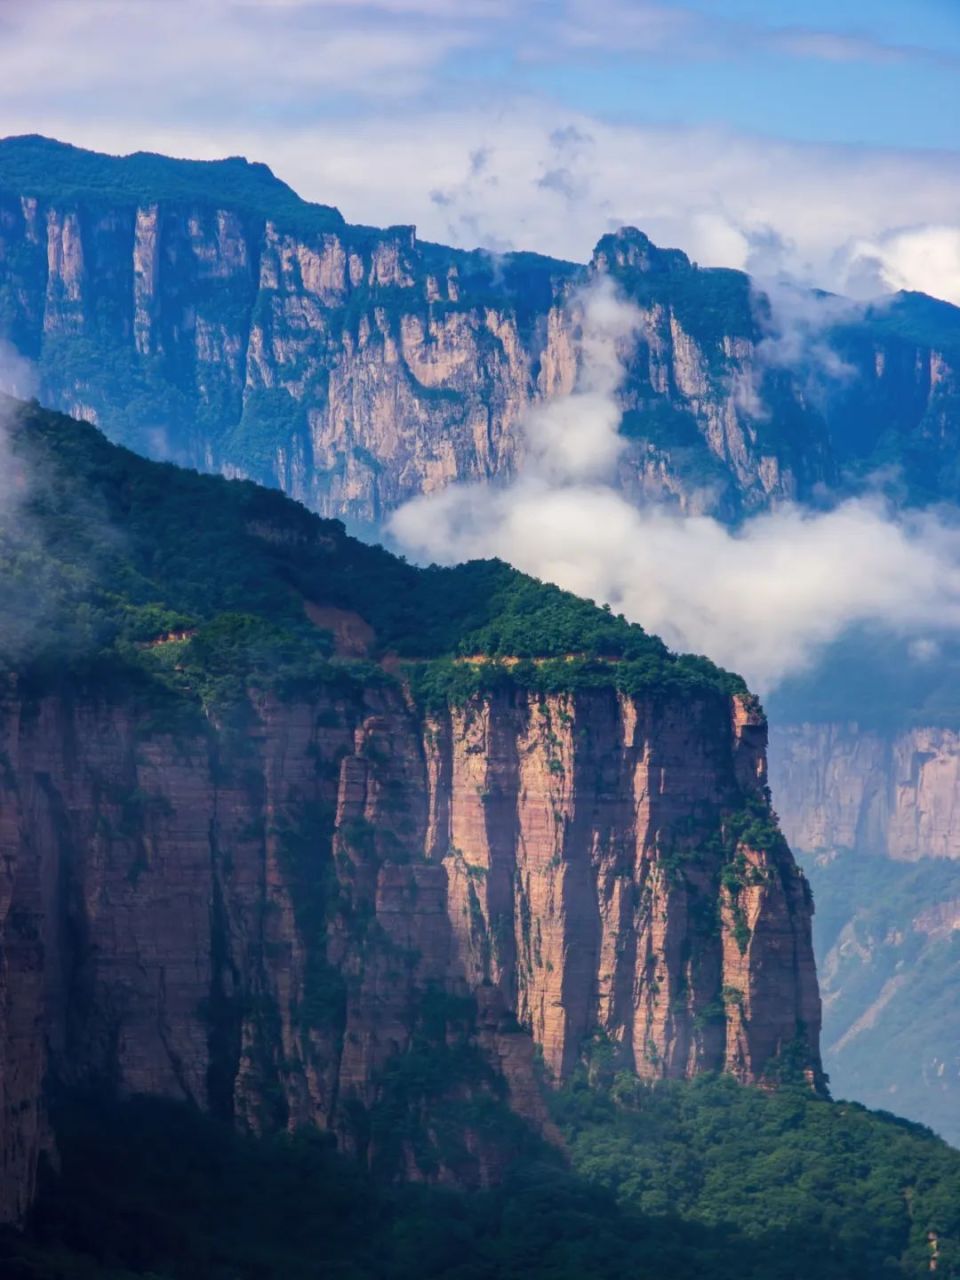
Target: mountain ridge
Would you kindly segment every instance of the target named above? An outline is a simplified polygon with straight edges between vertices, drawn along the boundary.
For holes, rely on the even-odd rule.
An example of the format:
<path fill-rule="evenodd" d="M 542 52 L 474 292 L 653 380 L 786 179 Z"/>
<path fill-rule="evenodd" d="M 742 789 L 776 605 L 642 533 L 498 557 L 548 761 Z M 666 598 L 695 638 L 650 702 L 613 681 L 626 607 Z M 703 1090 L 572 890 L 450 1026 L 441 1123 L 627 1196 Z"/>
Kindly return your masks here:
<path fill-rule="evenodd" d="M 204 184 L 193 176 L 177 198 L 141 188 L 139 161 L 55 148 L 85 169 L 105 166 L 122 198 L 85 200 L 49 162 L 31 179 L 29 163 L 3 169 L 4 143 L 0 142 L 0 336 L 35 364 L 43 402 L 99 424 L 110 437 L 148 454 L 275 484 L 320 512 L 375 527 L 406 499 L 460 481 L 512 475 L 524 457 L 523 421 L 532 407 L 572 390 L 578 371 L 576 289 L 598 274 L 609 276 L 638 311 L 638 327 L 618 402 L 627 424 L 617 483 L 628 496 L 733 520 L 783 501 L 847 487 L 898 448 L 912 460 L 903 477 L 921 496 L 955 493 L 951 405 L 956 395 L 956 358 L 929 343 L 951 326 L 941 308 L 904 296 L 832 333 L 840 357 L 857 376 L 808 386 L 808 373 L 787 357 L 776 326 L 793 321 L 761 307 L 744 273 L 695 267 L 680 251 L 659 249 L 632 228 L 603 237 L 588 268 L 527 253 L 496 255 L 421 243 L 409 227 L 375 230 L 342 223 L 286 224 L 289 209 L 319 209 L 291 195 L 263 203 L 262 178 L 247 206 L 223 190 L 194 197 Z M 231 175 L 260 175 L 258 167 L 232 161 L 223 163 Z"/>

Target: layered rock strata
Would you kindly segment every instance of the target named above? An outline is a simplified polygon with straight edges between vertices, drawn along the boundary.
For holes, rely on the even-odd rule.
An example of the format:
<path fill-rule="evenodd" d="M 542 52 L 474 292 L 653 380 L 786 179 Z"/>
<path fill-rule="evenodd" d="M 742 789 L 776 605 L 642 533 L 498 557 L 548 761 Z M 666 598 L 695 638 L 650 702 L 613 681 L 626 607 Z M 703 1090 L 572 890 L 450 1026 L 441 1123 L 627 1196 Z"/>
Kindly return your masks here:
<path fill-rule="evenodd" d="M 397 1065 L 421 1055 L 444 1064 L 444 1085 L 429 1106 L 498 1097 L 541 1129 L 547 1124 L 533 1060 L 540 1050 L 548 1078 L 562 1082 L 597 1037 L 612 1043 L 624 1066 L 648 1078 L 726 1069 L 745 1082 L 762 1078 L 787 1057 L 818 1075 L 819 1002 L 810 943 L 811 899 L 782 840 L 755 847 L 730 836 L 745 805 L 764 810 L 764 722 L 743 698 L 630 698 L 605 689 L 548 697 L 505 692 L 433 715 L 420 714 L 398 685 L 289 704 L 259 697 L 244 723 L 213 727 L 165 719 L 124 698 L 32 695 L 12 682 L 4 690 L 0 724 L 0 834 L 2 1213 L 17 1220 L 30 1200 L 39 1151 L 50 1143 L 42 1082 L 183 1097 L 257 1131 L 319 1124 L 372 1164 L 392 1151 L 406 1174 L 480 1183 L 495 1178 L 503 1153 L 463 1121 L 456 1150 L 428 1163 L 384 1121 L 384 1107 L 417 1103 Z"/>
<path fill-rule="evenodd" d="M 741 273 L 700 270 L 678 251 L 657 249 L 641 232 L 629 228 L 600 240 L 589 268 L 522 253 L 499 258 L 422 243 L 409 226 L 377 230 L 350 226 L 335 212 L 300 202 L 274 178 L 251 208 L 241 196 L 257 167 L 228 162 L 237 202 L 223 201 L 218 166 L 179 168 L 176 182 L 209 183 L 209 197 L 190 199 L 139 179 L 134 157 L 121 195 L 82 194 L 84 172 L 96 188 L 104 158 L 34 139 L 48 191 L 3 176 L 4 151 L 0 146 L 0 336 L 37 365 L 43 402 L 99 424 L 110 437 L 148 454 L 277 485 L 322 513 L 375 525 L 404 500 L 457 481 L 508 475 L 524 454 L 522 418 L 529 407 L 571 389 L 581 334 L 573 295 L 596 274 L 612 275 L 637 308 L 636 332 L 620 394 L 625 442 L 618 481 L 628 497 L 663 499 L 687 511 L 713 510 L 726 519 L 834 484 L 892 431 L 920 441 L 933 471 L 924 484 L 947 483 L 956 443 L 957 369 L 949 349 L 899 336 L 890 323 L 850 325 L 821 340 L 834 348 L 836 373 L 822 376 L 823 358 L 788 357 L 777 323 Z M 56 174 L 66 163 L 72 166 L 58 196 Z"/>

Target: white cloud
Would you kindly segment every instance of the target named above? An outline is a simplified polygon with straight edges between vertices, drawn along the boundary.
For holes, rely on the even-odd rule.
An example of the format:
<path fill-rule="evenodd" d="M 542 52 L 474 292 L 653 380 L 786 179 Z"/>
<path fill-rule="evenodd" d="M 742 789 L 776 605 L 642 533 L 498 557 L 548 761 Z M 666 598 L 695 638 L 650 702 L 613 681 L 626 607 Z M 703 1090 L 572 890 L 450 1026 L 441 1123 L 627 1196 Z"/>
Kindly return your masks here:
<path fill-rule="evenodd" d="M 31 361 L 19 354 L 9 342 L 0 339 L 0 393 L 22 400 L 28 400 L 36 395 L 38 386 L 37 370 Z"/>
<path fill-rule="evenodd" d="M 848 282 L 856 285 L 859 278 L 866 290 L 879 284 L 890 290 L 917 290 L 960 305 L 960 226 L 942 225 L 929 225 L 892 231 L 873 240 L 860 240 L 852 248 L 847 272 Z"/>
<path fill-rule="evenodd" d="M 204 117 L 217 125 L 234 118 L 262 119 L 284 109 L 300 118 L 319 94 L 353 94 L 365 98 L 416 94 L 425 87 L 439 62 L 474 39 L 463 19 L 446 6 L 446 22 L 435 21 L 437 5 L 292 3 L 263 5 L 234 0 L 145 0 L 119 4 L 112 0 L 36 0 L 4 14 L 0 58 L 0 99 L 69 103 L 73 115 L 122 112 L 131 122 L 159 111 L 172 121 L 184 122 L 197 114 L 197 103 L 204 103 Z"/>
<path fill-rule="evenodd" d="M 942 652 L 941 645 L 935 640 L 929 637 L 919 637 L 908 643 L 908 655 L 916 663 L 929 663 L 939 658 Z"/>
<path fill-rule="evenodd" d="M 7 397 L 23 400 L 34 396 L 38 385 L 35 366 L 23 357 L 6 341 L 0 340 L 0 522 L 16 518 L 25 492 L 23 467 L 15 462 L 10 445 L 8 432 L 17 407 Z"/>
<path fill-rule="evenodd" d="M 752 278 L 753 308 L 762 336 L 756 346 L 755 359 L 741 372 L 735 390 L 740 406 L 755 419 L 766 419 L 770 409 L 763 403 L 761 383 L 767 369 L 790 369 L 802 387 L 805 398 L 814 405 L 821 402 L 825 391 L 856 376 L 856 369 L 844 361 L 832 344 L 830 330 L 836 326 L 857 320 L 863 313 L 863 305 L 844 297 L 810 290 L 782 276 Z"/>
<path fill-rule="evenodd" d="M 495 555 L 538 577 L 613 606 L 682 650 L 704 652 L 725 666 L 742 672 L 756 689 L 767 692 L 784 677 L 808 666 L 825 646 L 853 624 L 872 623 L 906 631 L 960 629 L 960 529 L 931 514 L 895 516 L 877 499 L 851 500 L 826 513 L 786 507 L 752 518 L 735 531 L 708 517 L 684 517 L 654 506 L 636 508 L 618 493 L 611 483 L 619 445 L 614 395 L 633 312 L 603 284 L 577 302 L 584 333 L 581 376 L 573 393 L 539 408 L 527 421 L 529 461 L 506 486 L 461 485 L 412 500 L 393 515 L 388 531 L 409 555 L 448 563 Z M 562 466 L 548 461 L 557 440 L 561 442 Z M 582 448 L 568 448 L 566 442 L 579 430 Z"/>

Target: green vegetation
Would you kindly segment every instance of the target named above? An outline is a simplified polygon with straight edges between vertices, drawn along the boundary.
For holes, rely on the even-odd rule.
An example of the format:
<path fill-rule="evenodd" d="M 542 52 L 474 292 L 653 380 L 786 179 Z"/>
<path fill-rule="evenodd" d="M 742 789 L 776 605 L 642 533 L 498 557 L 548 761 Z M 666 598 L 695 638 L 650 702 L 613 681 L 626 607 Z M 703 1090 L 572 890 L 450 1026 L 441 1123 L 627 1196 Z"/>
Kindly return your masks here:
<path fill-rule="evenodd" d="M 394 1054 L 378 1077 L 378 1098 L 370 1109 L 348 1103 L 358 1149 L 367 1154 L 379 1175 L 394 1179 L 409 1176 L 409 1155 L 422 1176 L 434 1178 L 446 1169 L 464 1185 L 477 1185 L 482 1179 L 482 1154 L 499 1161 L 507 1151 L 517 1158 L 538 1159 L 544 1144 L 507 1104 L 507 1084 L 473 1040 L 477 1004 L 472 997 L 455 996 L 431 986 L 416 994 L 412 1007 L 413 1036 L 405 1051 Z M 466 1139 L 471 1133 L 480 1140 L 472 1148 Z"/>
<path fill-rule="evenodd" d="M 905 1280 L 929 1275 L 934 1247 L 942 1280 L 960 1277 L 960 1155 L 922 1129 L 851 1105 L 826 1103 L 794 1089 L 770 1096 L 721 1078 L 651 1087 L 618 1078 L 590 1089 L 581 1079 L 556 1098 L 556 1117 L 568 1145 L 569 1162 L 517 1126 L 501 1185 L 489 1191 L 466 1193 L 377 1182 L 336 1153 L 328 1137 L 308 1132 L 260 1142 L 232 1132 L 182 1104 L 138 1099 L 118 1106 L 83 1097 L 57 1109 L 61 1173 L 47 1169 L 28 1235 L 0 1234 L 0 1271 L 12 1280 L 314 1280 L 319 1275 L 351 1280 L 663 1280 Z M 414 1054 L 386 1095 L 408 1107 L 435 1084 L 446 1060 L 426 1061 Z M 378 1128 L 390 1119 L 390 1103 L 374 1122 Z M 485 1113 L 478 1108 L 469 1117 L 482 1127 Z"/>
<path fill-rule="evenodd" d="M 275 830 L 278 855 L 290 893 L 299 935 L 308 942 L 304 949 L 303 999 L 295 1015 L 305 1026 L 313 1028 L 335 1027 L 341 1034 L 346 1017 L 346 986 L 344 975 L 327 960 L 326 943 L 328 923 L 334 912 L 338 890 L 334 867 L 329 853 L 334 832 L 335 814 L 333 807 L 315 803 L 303 805 L 300 813 Z"/>
<path fill-rule="evenodd" d="M 719 364 L 723 362 L 721 346 L 724 338 L 737 337 L 755 338 L 758 332 L 750 297 L 750 278 L 743 272 L 722 268 L 699 269 L 679 250 L 657 248 L 641 231 L 629 227 L 602 237 L 595 252 L 606 257 L 610 274 L 620 285 L 626 296 L 642 305 L 658 304 L 673 311 L 686 332 L 700 341 L 708 358 Z M 625 263 L 618 262 L 617 257 L 626 257 Z"/>
<path fill-rule="evenodd" d="M 652 1215 L 669 1215 L 707 1227 L 737 1231 L 751 1245 L 765 1280 L 794 1276 L 873 1280 L 925 1274 L 931 1269 L 931 1232 L 937 1240 L 938 1275 L 960 1275 L 960 1154 L 919 1126 L 868 1111 L 856 1104 L 823 1102 L 802 1088 L 787 1087 L 772 1095 L 740 1086 L 728 1077 L 646 1086 L 628 1076 L 589 1085 L 583 1077 L 558 1097 L 555 1111 L 578 1173 L 609 1193 L 621 1209 Z M 744 1249 L 744 1275 L 751 1275 L 751 1249 Z"/>
<path fill-rule="evenodd" d="M 132 206 L 168 201 L 209 209 L 230 208 L 264 219 L 270 218 L 286 229 L 319 232 L 336 230 L 344 225 L 342 215 L 334 208 L 304 201 L 265 165 L 237 157 L 214 161 L 181 160 L 142 151 L 121 157 L 89 151 L 37 135 L 26 135 L 0 140 L 0 188 L 18 196 L 26 195 L 55 200 L 61 205 L 76 202 Z"/>
<path fill-rule="evenodd" d="M 13 501 L 0 523 L 0 568 L 6 588 L 0 603 L 0 662 L 42 683 L 81 676 L 103 683 L 133 682 L 146 691 L 186 694 L 205 706 L 237 706 L 249 685 L 275 689 L 283 695 L 335 682 L 346 695 L 369 683 L 391 680 L 375 659 L 391 654 L 411 661 L 411 683 L 426 702 L 461 696 L 500 685 L 550 689 L 602 686 L 683 694 L 742 691 L 743 683 L 702 658 L 673 656 L 658 639 L 592 603 L 527 577 L 497 560 L 421 570 L 384 551 L 347 537 L 340 522 L 320 519 L 277 492 L 146 461 L 107 442 L 94 428 L 29 406 L 16 410 L 10 431 Z M 336 658 L 332 634 L 308 621 L 305 603 L 361 615 L 375 633 L 368 661 Z M 458 657 L 524 658 L 519 665 L 454 660 Z"/>
<path fill-rule="evenodd" d="M 918 292 L 903 291 L 896 294 L 890 301 L 869 306 L 865 317 L 874 333 L 897 336 L 912 344 L 930 347 L 937 351 L 960 355 L 960 308 L 947 302 Z"/>

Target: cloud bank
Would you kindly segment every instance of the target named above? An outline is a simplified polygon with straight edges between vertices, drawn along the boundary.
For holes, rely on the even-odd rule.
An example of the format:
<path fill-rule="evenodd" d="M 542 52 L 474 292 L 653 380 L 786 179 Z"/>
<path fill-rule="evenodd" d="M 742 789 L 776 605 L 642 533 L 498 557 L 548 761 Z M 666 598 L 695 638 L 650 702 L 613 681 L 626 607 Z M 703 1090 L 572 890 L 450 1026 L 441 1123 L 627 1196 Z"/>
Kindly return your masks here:
<path fill-rule="evenodd" d="M 664 638 L 675 649 L 705 653 L 724 666 L 742 672 L 754 688 L 767 693 L 785 677 L 807 668 L 829 643 L 854 624 L 874 624 L 909 634 L 960 629 L 960 529 L 940 514 L 896 515 L 878 499 L 850 500 L 825 513 L 787 507 L 751 518 L 735 532 L 709 517 L 685 518 L 658 506 L 634 507 L 619 494 L 611 482 L 621 443 L 615 395 L 634 323 L 633 308 L 616 297 L 609 281 L 602 279 L 575 302 L 583 331 L 581 375 L 573 394 L 539 407 L 527 418 L 528 460 L 512 483 L 501 486 L 461 485 L 411 500 L 392 517 L 388 532 L 409 556 L 444 563 L 495 555 L 540 578 L 606 603 Z"/>

